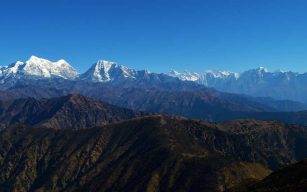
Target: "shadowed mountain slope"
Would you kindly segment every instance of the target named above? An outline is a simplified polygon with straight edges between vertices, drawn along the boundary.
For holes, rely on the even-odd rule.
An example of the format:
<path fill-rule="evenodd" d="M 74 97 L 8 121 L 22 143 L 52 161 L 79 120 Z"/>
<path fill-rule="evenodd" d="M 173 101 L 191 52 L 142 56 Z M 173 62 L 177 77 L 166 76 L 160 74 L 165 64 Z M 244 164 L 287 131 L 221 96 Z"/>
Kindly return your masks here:
<path fill-rule="evenodd" d="M 13 124 L 22 124 L 35 126 L 48 127 L 57 129 L 64 128 L 71 128 L 75 129 L 92 127 L 129 119 L 137 117 L 144 113 L 139 112 L 135 112 L 131 110 L 117 107 L 103 102 L 97 101 L 91 98 L 82 96 L 75 94 L 71 94 L 66 96 L 49 99 L 38 99 L 30 98 L 7 101 L 0 102 L 0 115 L 1 129 Z"/>
<path fill-rule="evenodd" d="M 277 122 L 247 121 L 230 122 L 226 124 L 214 124 L 168 117 L 164 116 L 152 116 L 111 124 L 96 128 L 79 130 L 62 130 L 20 127 L 6 129 L 0 133 L 0 190 L 5 191 L 45 191 L 49 190 L 56 191 L 173 191 L 221 191 L 246 179 L 260 180 L 271 172 L 257 163 L 261 163 L 274 169 L 307 156 L 307 131 L 305 127 L 291 126 Z"/>
<path fill-rule="evenodd" d="M 239 184 L 238 186 L 231 189 L 230 191 L 235 192 L 291 192 L 305 192 L 307 188 L 307 161 L 306 159 L 292 165 L 286 167 L 271 174 L 262 180 L 257 182 L 243 183 Z"/>

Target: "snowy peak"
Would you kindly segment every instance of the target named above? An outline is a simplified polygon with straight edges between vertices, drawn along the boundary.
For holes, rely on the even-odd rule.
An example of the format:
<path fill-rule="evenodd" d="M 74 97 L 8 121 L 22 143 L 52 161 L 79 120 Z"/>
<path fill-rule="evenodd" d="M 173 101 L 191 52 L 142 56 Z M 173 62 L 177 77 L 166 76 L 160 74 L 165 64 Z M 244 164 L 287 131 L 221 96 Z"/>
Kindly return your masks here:
<path fill-rule="evenodd" d="M 262 73 L 266 73 L 269 72 L 267 68 L 263 67 L 259 67 L 257 68 L 258 72 Z"/>
<path fill-rule="evenodd" d="M 104 60 L 100 60 L 93 64 L 91 68 L 83 74 L 80 77 L 81 80 L 91 81 L 98 82 L 106 82 L 118 79 L 125 78 L 132 78 L 134 79 L 137 72 L 122 65 L 117 64 L 117 63 Z"/>
<path fill-rule="evenodd" d="M 242 76 L 246 75 L 250 76 L 250 75 L 254 76 L 258 76 L 263 77 L 264 75 L 269 73 L 268 69 L 267 69 L 263 67 L 259 67 L 255 69 L 248 70 L 242 73 Z"/>
<path fill-rule="evenodd" d="M 210 70 L 203 73 L 204 76 L 211 76 L 213 78 L 225 79 L 230 78 L 235 78 L 235 79 L 239 78 L 240 74 L 238 73 L 236 73 L 228 71 L 212 71 Z"/>
<path fill-rule="evenodd" d="M 231 72 L 227 71 L 215 71 L 209 70 L 202 73 L 197 73 L 188 71 L 181 73 L 174 70 L 172 70 L 167 74 L 170 76 L 179 78 L 180 80 L 189 81 L 201 82 L 206 85 L 207 79 L 223 79 L 232 78 L 236 79 L 239 78 L 240 74 L 238 73 Z"/>
<path fill-rule="evenodd" d="M 25 63 L 20 61 L 18 61 L 16 62 L 11 64 L 11 65 L 3 67 L 1 67 L 0 72 L 1 70 L 1 75 L 4 74 L 2 75 L 7 74 L 15 74 L 17 73 L 24 67 Z"/>
<path fill-rule="evenodd" d="M 106 79 L 110 78 L 110 74 L 109 73 L 111 68 L 116 68 L 120 67 L 116 63 L 103 60 L 100 60 L 96 62 L 92 67 L 94 69 L 93 71 L 93 75 L 100 78 L 101 79 L 102 79 L 104 75 Z"/>
<path fill-rule="evenodd" d="M 200 74 L 192 72 L 187 72 L 181 73 L 174 70 L 172 70 L 167 74 L 173 77 L 177 77 L 182 80 L 187 81 L 196 81 L 200 79 Z"/>
<path fill-rule="evenodd" d="M 68 63 L 64 60 L 62 59 L 56 62 L 52 62 L 48 60 L 36 57 L 37 56 L 31 56 L 24 66 L 23 71 L 25 74 L 35 76 L 48 78 L 49 77 L 60 77 L 66 79 L 72 79 L 77 78 L 78 74 L 74 68 Z"/>
<path fill-rule="evenodd" d="M 13 77 L 18 78 L 18 79 L 27 77 L 28 78 L 52 78 L 50 77 L 69 79 L 74 79 L 78 76 L 78 72 L 68 63 L 64 60 L 62 59 L 56 62 L 52 62 L 48 60 L 36 57 L 37 56 L 32 56 L 25 62 L 18 61 L 6 67 L 4 67 L 0 68 L 0 74 L 2 78 L 6 78 Z"/>
<path fill-rule="evenodd" d="M 36 57 L 37 56 L 32 55 L 27 61 L 27 63 L 49 63 L 50 61 L 45 59 Z"/>

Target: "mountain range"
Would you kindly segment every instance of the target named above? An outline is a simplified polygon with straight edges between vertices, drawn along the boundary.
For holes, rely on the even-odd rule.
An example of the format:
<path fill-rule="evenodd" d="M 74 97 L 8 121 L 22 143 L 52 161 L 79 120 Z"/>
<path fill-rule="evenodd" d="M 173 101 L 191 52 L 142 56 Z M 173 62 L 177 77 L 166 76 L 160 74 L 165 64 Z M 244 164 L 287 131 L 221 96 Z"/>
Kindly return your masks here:
<path fill-rule="evenodd" d="M 307 101 L 306 92 L 307 94 L 307 87 L 305 83 L 307 80 L 307 73 L 303 73 L 303 74 L 290 71 L 283 71 L 269 72 L 265 67 L 258 67 L 260 68 L 248 70 L 244 72 L 240 73 L 236 73 L 227 71 L 206 71 L 202 73 L 189 72 L 185 72 L 181 73 L 173 70 L 168 73 L 171 76 L 176 77 L 182 80 L 187 81 L 191 81 L 226 92 L 251 95 L 257 97 L 269 97 L 281 100 L 289 100 L 298 101 L 306 103 Z"/>
<path fill-rule="evenodd" d="M 3 84 L 14 79 L 50 79 L 54 78 L 59 79 L 78 80 L 96 82 L 103 82 L 114 81 L 122 79 L 137 79 L 142 78 L 148 74 L 152 74 L 145 70 L 137 71 L 118 64 L 117 63 L 103 60 L 100 60 L 94 63 L 85 73 L 81 74 L 76 71 L 69 63 L 62 59 L 58 61 L 54 62 L 41 58 L 35 56 L 31 56 L 27 61 L 23 62 L 21 61 L 17 61 L 9 65 L 0 68 L 0 79 L 2 84 Z"/>
<path fill-rule="evenodd" d="M 61 60 L 57 62 L 52 62 L 32 56 L 29 60 L 20 65 L 23 66 L 13 74 L 7 73 L 1 77 L 3 81 L 0 85 L 0 99 L 4 102 L 11 100 L 33 98 L 38 99 L 60 97 L 70 94 L 78 94 L 94 98 L 103 102 L 107 102 L 114 105 L 136 111 L 140 111 L 172 114 L 194 119 L 199 119 L 213 121 L 221 121 L 247 118 L 265 120 L 281 120 L 290 123 L 306 124 L 305 118 L 306 116 L 307 105 L 303 103 L 286 100 L 275 100 L 271 98 L 257 97 L 221 92 L 196 83 L 191 81 L 183 81 L 176 77 L 172 77 L 165 74 L 152 73 L 145 70 L 141 71 L 137 71 L 112 62 L 103 61 L 99 61 L 92 66 L 88 71 L 83 74 L 79 74 L 66 62 L 64 69 L 70 69 L 64 74 L 75 74 L 64 78 L 60 75 L 65 72 L 53 72 L 51 77 L 44 74 L 51 74 L 50 70 L 55 63 L 60 63 Z M 40 74 L 29 71 L 25 72 L 27 64 L 35 65 L 33 64 L 38 61 L 37 68 L 46 72 Z M 10 68 L 21 62 L 16 62 L 15 64 L 5 68 L 8 71 L 14 71 Z M 6 111 L 5 106 L 2 110 Z M 9 122 L 4 125 L 10 125 Z"/>
<path fill-rule="evenodd" d="M 194 82 L 224 92 L 249 95 L 255 97 L 268 97 L 279 100 L 289 100 L 307 103 L 307 87 L 305 83 L 307 80 L 307 73 L 302 74 L 289 71 L 283 71 L 269 72 L 266 68 L 260 67 L 256 69 L 252 69 L 241 73 L 237 73 L 226 71 L 206 71 L 202 73 L 188 72 L 181 73 L 174 70 L 168 73 L 163 73 L 159 74 L 150 72 L 146 70 L 135 70 L 113 62 L 102 60 L 96 62 L 85 72 L 81 74 L 74 69 L 69 63 L 62 59 L 58 61 L 54 62 L 34 56 L 31 56 L 26 62 L 18 61 L 6 66 L 0 68 L 0 78 L 1 88 L 7 88 L 16 84 L 17 81 L 28 79 L 61 79 L 92 82 L 109 82 L 121 84 L 127 80 L 137 82 L 149 83 L 161 81 L 165 82 L 169 81 L 173 83 L 177 81 L 168 77 L 174 77 L 184 81 Z M 126 85 L 128 88 L 132 85 Z"/>
<path fill-rule="evenodd" d="M 307 108 L 305 104 L 300 102 L 222 92 L 196 82 L 168 75 L 134 70 L 112 62 L 98 60 L 86 73 L 80 74 L 64 60 L 53 62 L 32 56 L 28 61 L 15 63 L 7 67 L 1 67 L 0 105 L 0 191 L 149 191 L 211 191 L 215 192 L 234 191 L 268 191 L 275 189 L 282 191 L 278 186 L 286 185 L 299 191 L 304 188 L 304 174 L 297 169 L 304 168 L 304 163 L 295 164 L 287 168 L 279 170 L 307 157 L 307 134 L 306 130 Z M 284 179 L 288 173 L 301 182 Z"/>

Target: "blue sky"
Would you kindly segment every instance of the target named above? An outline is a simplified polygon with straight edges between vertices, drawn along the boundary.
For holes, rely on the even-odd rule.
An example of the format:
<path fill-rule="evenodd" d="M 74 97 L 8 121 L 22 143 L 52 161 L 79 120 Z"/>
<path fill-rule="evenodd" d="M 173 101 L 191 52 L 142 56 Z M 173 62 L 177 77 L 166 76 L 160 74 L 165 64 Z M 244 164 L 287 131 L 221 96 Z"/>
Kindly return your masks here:
<path fill-rule="evenodd" d="M 303 72 L 307 71 L 307 1 L 301 0 L 39 0 L 0 0 L 0 64 L 6 65 L 16 60 L 25 60 L 32 55 L 47 58 L 53 60 L 64 58 L 80 71 L 84 71 L 98 59 L 112 60 L 130 67 L 138 69 L 148 69 L 155 72 L 163 72 L 171 69 L 201 71 L 208 69 L 240 71 L 261 66 L 267 67 L 271 70 L 279 69 Z"/>

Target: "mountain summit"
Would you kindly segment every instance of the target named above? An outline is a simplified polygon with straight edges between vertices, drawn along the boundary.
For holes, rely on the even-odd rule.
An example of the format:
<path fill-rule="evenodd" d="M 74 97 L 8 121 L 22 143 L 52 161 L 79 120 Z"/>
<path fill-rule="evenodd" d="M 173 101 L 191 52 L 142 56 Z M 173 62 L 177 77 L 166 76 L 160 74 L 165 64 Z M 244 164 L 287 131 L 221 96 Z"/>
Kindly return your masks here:
<path fill-rule="evenodd" d="M 100 60 L 93 64 L 91 68 L 83 74 L 80 77 L 81 80 L 91 81 L 98 82 L 104 82 L 111 81 L 116 79 L 125 78 L 135 78 L 136 72 L 135 70 L 131 69 L 128 68 L 122 65 L 116 64 L 118 63 L 102 60 Z"/>
<path fill-rule="evenodd" d="M 68 79 L 74 79 L 78 76 L 78 72 L 68 63 L 64 60 L 62 59 L 55 62 L 50 61 L 45 59 L 39 58 L 35 56 L 31 56 L 26 62 L 18 61 L 8 66 L 0 68 L 0 78 L 3 80 L 9 78 L 15 78 L 19 79 L 26 78 L 32 78 L 36 79 L 43 78 L 49 78 L 54 77 Z"/>

